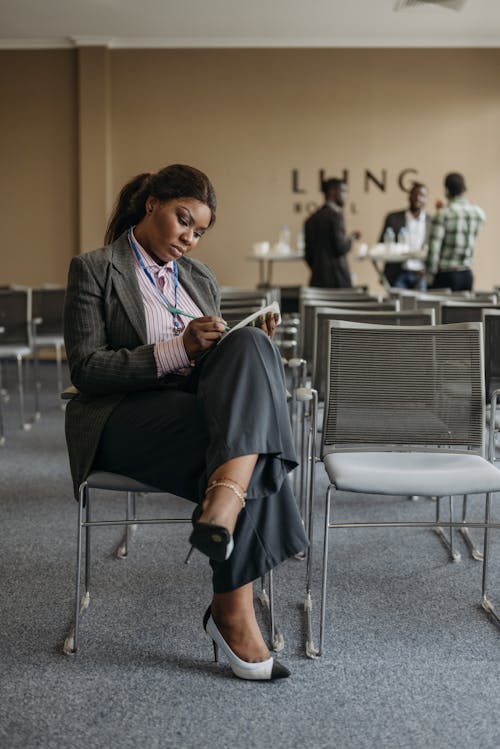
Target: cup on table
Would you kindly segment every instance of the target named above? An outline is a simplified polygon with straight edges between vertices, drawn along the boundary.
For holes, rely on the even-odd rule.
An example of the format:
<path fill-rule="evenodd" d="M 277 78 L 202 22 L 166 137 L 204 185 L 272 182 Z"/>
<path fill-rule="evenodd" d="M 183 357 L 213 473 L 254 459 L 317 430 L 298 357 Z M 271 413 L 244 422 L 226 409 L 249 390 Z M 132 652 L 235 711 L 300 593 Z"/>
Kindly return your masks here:
<path fill-rule="evenodd" d="M 260 257 L 268 254 L 270 249 L 270 243 L 267 241 L 260 241 L 262 242 L 257 242 L 253 244 L 253 254 Z"/>

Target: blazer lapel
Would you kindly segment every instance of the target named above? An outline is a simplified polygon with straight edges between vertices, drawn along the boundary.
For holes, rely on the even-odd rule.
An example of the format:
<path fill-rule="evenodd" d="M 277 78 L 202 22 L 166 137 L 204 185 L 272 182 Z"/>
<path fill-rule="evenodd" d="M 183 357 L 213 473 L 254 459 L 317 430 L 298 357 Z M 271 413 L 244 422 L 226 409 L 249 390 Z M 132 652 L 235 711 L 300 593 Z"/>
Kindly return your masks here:
<path fill-rule="evenodd" d="M 217 315 L 218 311 L 214 300 L 213 293 L 208 282 L 207 278 L 200 273 L 192 262 L 187 262 L 185 259 L 178 262 L 179 281 L 202 312 L 204 316 Z"/>
<path fill-rule="evenodd" d="M 143 344 L 147 343 L 147 334 L 143 303 L 137 280 L 134 261 L 126 235 L 123 235 L 111 245 L 112 256 L 111 261 L 114 270 L 112 278 L 116 293 L 130 322 Z"/>

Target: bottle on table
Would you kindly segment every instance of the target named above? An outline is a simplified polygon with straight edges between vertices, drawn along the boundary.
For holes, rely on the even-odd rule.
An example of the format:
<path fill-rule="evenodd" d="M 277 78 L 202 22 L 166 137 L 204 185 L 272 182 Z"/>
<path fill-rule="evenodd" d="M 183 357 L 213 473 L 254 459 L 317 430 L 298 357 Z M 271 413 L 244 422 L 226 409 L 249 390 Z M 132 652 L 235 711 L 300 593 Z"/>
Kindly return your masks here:
<path fill-rule="evenodd" d="M 387 227 L 384 233 L 383 238 L 383 242 L 385 246 L 386 251 L 390 251 L 395 240 L 395 235 L 394 231 L 391 227 Z"/>
<path fill-rule="evenodd" d="M 402 246 L 399 249 L 408 248 L 409 240 L 409 236 L 408 231 L 406 227 L 402 227 L 399 231 L 397 237 L 397 243 Z"/>

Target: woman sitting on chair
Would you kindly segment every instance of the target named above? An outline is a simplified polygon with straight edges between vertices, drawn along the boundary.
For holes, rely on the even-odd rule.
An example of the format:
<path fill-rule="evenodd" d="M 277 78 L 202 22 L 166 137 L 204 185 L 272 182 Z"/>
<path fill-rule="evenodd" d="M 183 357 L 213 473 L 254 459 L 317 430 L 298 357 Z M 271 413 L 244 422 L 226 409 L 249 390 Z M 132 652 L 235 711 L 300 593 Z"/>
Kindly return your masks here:
<path fill-rule="evenodd" d="M 252 581 L 306 547 L 307 540 L 286 473 L 297 465 L 286 403 L 286 391 L 280 354 L 272 341 L 275 319 L 260 320 L 260 328 L 246 327 L 224 336 L 226 326 L 219 314 L 219 295 L 215 278 L 207 266 L 186 256 L 215 221 L 216 201 L 212 184 L 202 172 L 185 165 L 171 165 L 154 174 L 140 174 L 123 187 L 106 231 L 105 247 L 73 258 L 69 272 L 65 312 L 65 340 L 72 381 L 79 391 L 66 410 L 66 433 L 75 490 L 94 468 L 122 474 L 196 502 L 190 543 L 210 558 L 213 574 L 213 597 L 202 624 L 215 645 L 224 651 L 236 676 L 246 679 L 273 679 L 288 676 L 290 671 L 271 658 L 259 629 L 254 612 Z"/>

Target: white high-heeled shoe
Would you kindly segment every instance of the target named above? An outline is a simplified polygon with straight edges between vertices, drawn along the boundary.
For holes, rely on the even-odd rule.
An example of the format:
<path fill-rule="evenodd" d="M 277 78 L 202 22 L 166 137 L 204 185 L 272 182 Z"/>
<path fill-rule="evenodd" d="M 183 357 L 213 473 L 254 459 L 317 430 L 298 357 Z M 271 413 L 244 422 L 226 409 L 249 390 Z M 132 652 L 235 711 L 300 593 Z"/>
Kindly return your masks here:
<path fill-rule="evenodd" d="M 211 608 L 210 605 L 204 615 L 203 624 L 205 630 L 212 640 L 214 649 L 214 660 L 218 663 L 218 651 L 220 647 L 228 659 L 232 671 L 235 676 L 241 679 L 250 680 L 274 680 L 284 678 L 290 676 L 290 671 L 280 663 L 276 661 L 271 657 L 264 661 L 254 663 L 245 661 L 238 657 L 232 650 L 225 640 L 217 627 L 211 614 Z"/>

